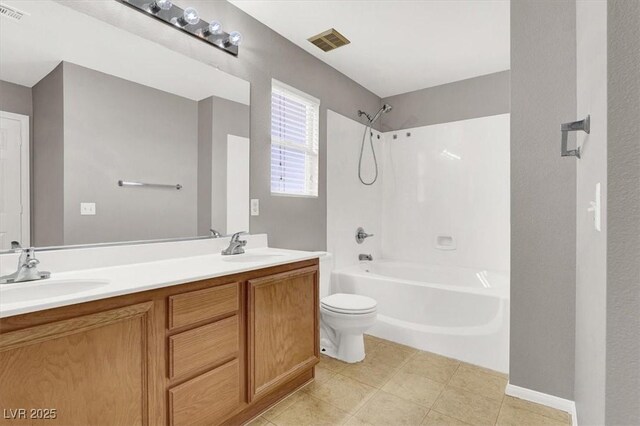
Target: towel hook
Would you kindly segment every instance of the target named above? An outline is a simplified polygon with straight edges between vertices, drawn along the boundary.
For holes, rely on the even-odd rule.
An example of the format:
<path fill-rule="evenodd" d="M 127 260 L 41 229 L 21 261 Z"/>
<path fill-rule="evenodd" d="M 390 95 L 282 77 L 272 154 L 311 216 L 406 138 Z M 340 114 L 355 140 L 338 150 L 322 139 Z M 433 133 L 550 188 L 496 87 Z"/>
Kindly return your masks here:
<path fill-rule="evenodd" d="M 567 150 L 568 138 L 568 132 L 573 131 L 583 131 L 589 134 L 590 132 L 590 114 L 585 119 L 568 123 L 561 124 L 561 131 L 562 135 L 561 140 L 561 156 L 565 157 L 568 156 L 574 156 L 580 159 L 581 157 L 581 152 L 580 147 L 576 147 L 576 149 L 572 150 Z"/>

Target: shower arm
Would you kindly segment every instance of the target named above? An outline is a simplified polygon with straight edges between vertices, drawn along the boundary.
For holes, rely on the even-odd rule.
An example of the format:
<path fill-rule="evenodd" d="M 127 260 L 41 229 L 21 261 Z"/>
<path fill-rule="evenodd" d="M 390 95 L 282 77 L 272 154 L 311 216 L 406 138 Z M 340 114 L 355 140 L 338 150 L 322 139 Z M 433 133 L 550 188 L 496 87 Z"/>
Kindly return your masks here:
<path fill-rule="evenodd" d="M 360 118 L 363 114 L 366 117 L 369 122 L 373 121 L 372 120 L 371 116 L 367 113 L 365 111 L 359 110 L 358 111 L 358 115 Z"/>

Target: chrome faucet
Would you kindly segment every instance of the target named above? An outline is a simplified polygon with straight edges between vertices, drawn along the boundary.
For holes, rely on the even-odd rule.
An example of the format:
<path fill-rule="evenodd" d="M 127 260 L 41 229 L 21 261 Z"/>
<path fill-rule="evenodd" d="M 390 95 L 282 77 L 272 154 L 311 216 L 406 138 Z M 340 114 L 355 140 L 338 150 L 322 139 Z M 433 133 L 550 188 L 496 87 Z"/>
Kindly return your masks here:
<path fill-rule="evenodd" d="M 373 261 L 373 258 L 371 254 L 359 254 L 359 261 Z"/>
<path fill-rule="evenodd" d="M 35 256 L 35 248 L 23 248 L 18 244 L 12 244 L 12 248 L 22 250 L 18 262 L 17 271 L 11 274 L 0 277 L 0 284 L 8 284 L 22 282 L 32 281 L 49 278 L 51 272 L 41 271 L 38 270 L 37 266 L 40 262 Z"/>
<path fill-rule="evenodd" d="M 356 231 L 356 236 L 355 234 L 356 241 L 358 244 L 362 244 L 365 240 L 367 238 L 372 237 L 375 235 L 366 233 L 362 227 L 358 227 Z"/>
<path fill-rule="evenodd" d="M 220 253 L 223 255 L 233 255 L 246 253 L 243 248 L 247 243 L 247 240 L 239 240 L 239 236 L 247 233 L 243 231 L 234 233 L 231 237 L 229 246 Z"/>
<path fill-rule="evenodd" d="M 211 228 L 210 231 L 210 236 L 213 238 L 219 238 L 223 237 L 223 235 L 215 229 Z"/>

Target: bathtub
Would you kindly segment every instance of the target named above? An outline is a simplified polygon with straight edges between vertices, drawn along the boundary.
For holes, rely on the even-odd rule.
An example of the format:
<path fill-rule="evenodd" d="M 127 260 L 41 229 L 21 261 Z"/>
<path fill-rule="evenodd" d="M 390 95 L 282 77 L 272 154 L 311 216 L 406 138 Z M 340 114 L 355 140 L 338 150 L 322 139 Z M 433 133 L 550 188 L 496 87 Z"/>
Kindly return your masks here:
<path fill-rule="evenodd" d="M 333 271 L 331 277 L 332 292 L 360 294 L 376 299 L 378 304 L 378 320 L 368 334 L 505 373 L 508 371 L 509 329 L 509 275 L 505 273 L 459 267 L 424 265 L 388 260 L 370 261 Z"/>

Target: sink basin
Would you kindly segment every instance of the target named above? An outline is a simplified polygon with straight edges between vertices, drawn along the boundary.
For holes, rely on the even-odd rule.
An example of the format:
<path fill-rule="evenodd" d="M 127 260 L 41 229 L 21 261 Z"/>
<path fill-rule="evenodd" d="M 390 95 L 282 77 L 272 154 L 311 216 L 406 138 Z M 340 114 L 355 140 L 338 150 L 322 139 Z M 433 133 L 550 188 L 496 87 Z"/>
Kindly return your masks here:
<path fill-rule="evenodd" d="M 68 295 L 72 295 L 92 290 L 109 284 L 109 280 L 55 280 L 47 279 L 39 281 L 11 284 L 7 286 L 0 286 L 0 304 L 9 304 L 58 297 Z"/>
<path fill-rule="evenodd" d="M 279 260 L 285 255 L 279 254 L 241 254 L 239 255 L 235 255 L 223 256 L 223 261 L 229 262 L 246 263 L 254 262 L 275 261 Z"/>

